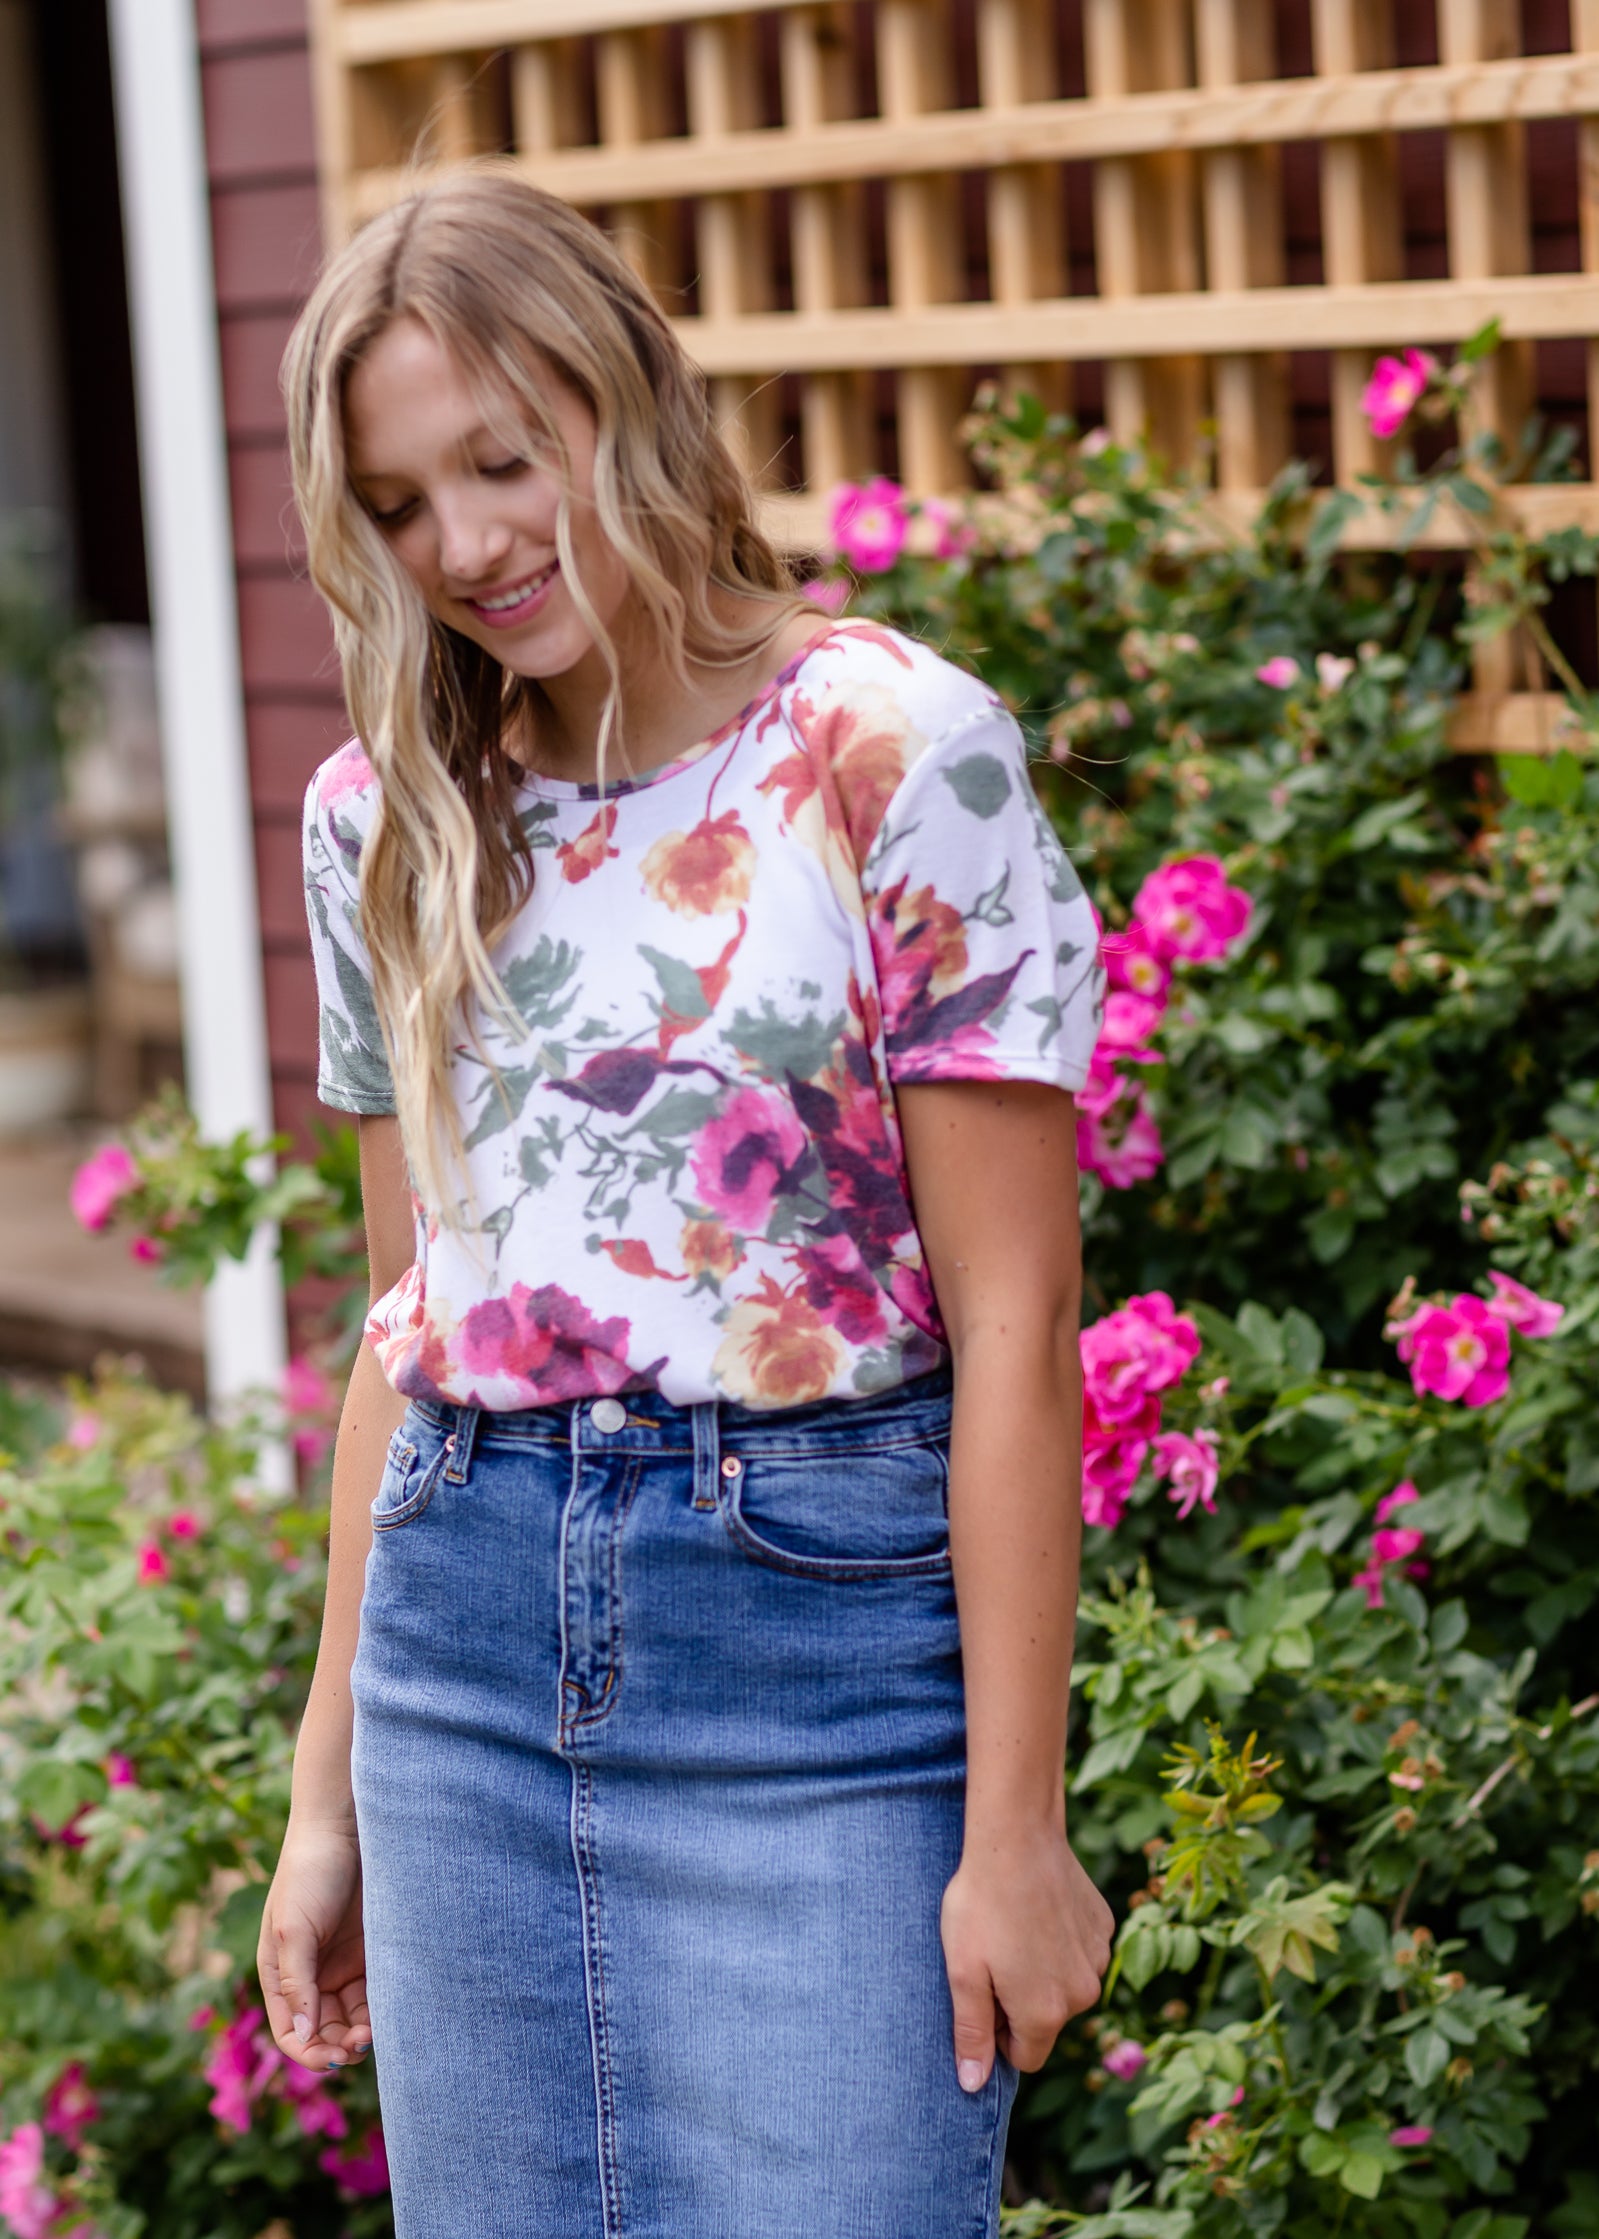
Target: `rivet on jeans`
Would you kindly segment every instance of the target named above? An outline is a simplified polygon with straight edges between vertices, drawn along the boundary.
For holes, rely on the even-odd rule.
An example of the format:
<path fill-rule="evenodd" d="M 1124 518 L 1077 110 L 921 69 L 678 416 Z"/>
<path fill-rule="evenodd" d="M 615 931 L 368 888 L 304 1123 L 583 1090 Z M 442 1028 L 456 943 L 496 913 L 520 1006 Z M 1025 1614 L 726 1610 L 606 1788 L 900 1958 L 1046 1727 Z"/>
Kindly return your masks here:
<path fill-rule="evenodd" d="M 742 1463 L 734 1457 L 726 1457 L 721 1464 L 721 1472 L 723 1476 L 730 1479 L 738 1476 L 742 1469 Z"/>

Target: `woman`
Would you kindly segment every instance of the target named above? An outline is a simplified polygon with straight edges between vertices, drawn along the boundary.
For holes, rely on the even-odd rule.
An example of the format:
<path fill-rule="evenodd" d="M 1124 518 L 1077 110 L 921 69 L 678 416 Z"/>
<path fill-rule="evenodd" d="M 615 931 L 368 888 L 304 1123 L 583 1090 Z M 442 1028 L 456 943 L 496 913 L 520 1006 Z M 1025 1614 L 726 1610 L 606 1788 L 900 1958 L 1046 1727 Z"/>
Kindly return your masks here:
<path fill-rule="evenodd" d="M 992 2232 L 1014 2079 L 1098 1993 L 1111 1922 L 1065 1839 L 1062 1766 L 1078 1536 L 1077 1240 L 1073 1105 L 1093 1044 L 1100 989 L 1091 909 L 1032 796 L 1016 725 L 976 681 L 890 630 L 821 625 L 754 524 L 751 500 L 666 322 L 602 236 L 562 204 L 488 172 L 452 177 L 371 223 L 333 262 L 297 327 L 285 367 L 297 493 L 359 736 L 318 771 L 306 803 L 306 878 L 322 1008 L 322 1099 L 358 1114 L 374 1304 L 338 1435 L 326 1622 L 259 1959 L 275 2037 L 311 2070 L 376 2051 L 400 2239 L 971 2239 Z"/>

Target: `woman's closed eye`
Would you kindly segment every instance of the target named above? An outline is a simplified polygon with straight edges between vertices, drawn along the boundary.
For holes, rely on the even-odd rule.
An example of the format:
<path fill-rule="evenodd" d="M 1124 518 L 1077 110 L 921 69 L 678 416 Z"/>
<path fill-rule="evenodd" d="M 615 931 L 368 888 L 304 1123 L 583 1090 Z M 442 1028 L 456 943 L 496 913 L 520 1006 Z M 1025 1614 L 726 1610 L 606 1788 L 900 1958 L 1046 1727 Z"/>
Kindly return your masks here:
<path fill-rule="evenodd" d="M 390 529 L 403 525 L 415 512 L 418 501 L 413 496 L 386 508 L 380 507 L 370 500 L 366 501 L 366 509 L 373 522 L 381 528 Z"/>

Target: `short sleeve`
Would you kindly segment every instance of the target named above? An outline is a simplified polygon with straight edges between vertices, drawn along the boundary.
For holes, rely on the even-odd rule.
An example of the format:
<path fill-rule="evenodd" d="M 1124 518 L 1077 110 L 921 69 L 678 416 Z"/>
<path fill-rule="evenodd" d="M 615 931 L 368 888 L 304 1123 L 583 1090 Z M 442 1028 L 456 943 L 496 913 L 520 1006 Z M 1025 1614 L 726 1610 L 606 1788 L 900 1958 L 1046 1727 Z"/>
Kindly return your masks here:
<path fill-rule="evenodd" d="M 360 928 L 359 861 L 363 834 L 346 764 L 352 756 L 366 762 L 358 747 L 348 747 L 316 773 L 307 792 L 302 832 L 302 855 L 307 911 L 319 1002 L 318 1099 L 326 1105 L 364 1115 L 389 1115 L 396 1111 L 393 1083 L 373 992 L 371 960 Z"/>
<path fill-rule="evenodd" d="M 918 755 L 889 801 L 860 875 L 882 1001 L 889 1075 L 896 1082 L 1012 1078 L 1079 1090 L 1085 1082 L 1103 1012 L 1104 988 L 1095 918 L 1078 875 L 1036 798 L 1020 730 L 1007 711 L 994 702 L 963 717 Z"/>

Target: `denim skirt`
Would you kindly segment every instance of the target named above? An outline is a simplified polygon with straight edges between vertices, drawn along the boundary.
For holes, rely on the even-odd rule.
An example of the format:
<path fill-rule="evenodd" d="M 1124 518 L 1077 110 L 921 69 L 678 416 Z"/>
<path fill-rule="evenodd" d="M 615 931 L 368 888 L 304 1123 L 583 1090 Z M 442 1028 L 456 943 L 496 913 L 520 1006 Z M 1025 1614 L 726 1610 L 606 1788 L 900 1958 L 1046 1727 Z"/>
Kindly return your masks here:
<path fill-rule="evenodd" d="M 938 1913 L 961 1845 L 964 1761 L 962 1677 L 947 1533 L 948 1379 L 933 1376 L 880 1399 L 762 1412 L 641 1395 L 505 1414 L 414 1403 L 392 1443 L 377 1501 L 354 1675 L 354 1782 L 362 1854 L 368 1987 L 398 2239 L 980 2239 L 996 2230 L 1004 2138 L 1016 2077 L 1003 2060 L 978 2094 L 958 2088 Z"/>

